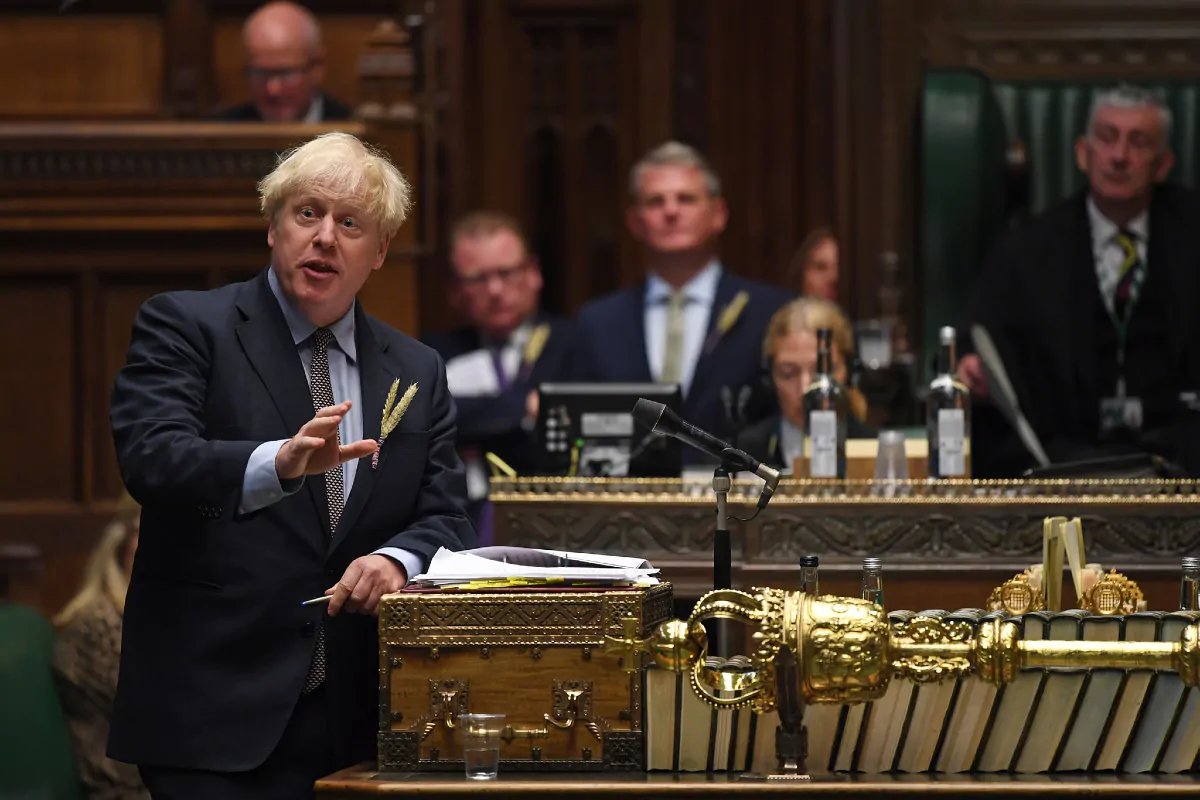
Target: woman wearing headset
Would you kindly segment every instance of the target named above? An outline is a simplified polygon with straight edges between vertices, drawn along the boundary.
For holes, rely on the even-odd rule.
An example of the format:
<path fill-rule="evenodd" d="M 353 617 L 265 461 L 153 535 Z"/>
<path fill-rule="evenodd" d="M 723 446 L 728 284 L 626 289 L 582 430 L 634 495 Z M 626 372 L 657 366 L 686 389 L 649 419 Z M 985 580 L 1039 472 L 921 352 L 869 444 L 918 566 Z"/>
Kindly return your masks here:
<path fill-rule="evenodd" d="M 864 423 L 867 411 L 866 398 L 852 385 L 850 368 L 855 356 L 854 335 L 850 323 L 838 307 L 829 301 L 812 297 L 801 297 L 778 310 L 769 321 L 763 345 L 764 378 L 775 391 L 781 413 L 743 430 L 737 439 L 737 446 L 769 465 L 789 469 L 796 459 L 803 456 L 804 428 L 803 396 L 813 378 L 817 362 L 817 330 L 827 328 L 832 331 L 832 365 L 835 378 L 847 391 L 851 413 L 847 422 L 849 438 L 874 438 L 875 432 Z"/>

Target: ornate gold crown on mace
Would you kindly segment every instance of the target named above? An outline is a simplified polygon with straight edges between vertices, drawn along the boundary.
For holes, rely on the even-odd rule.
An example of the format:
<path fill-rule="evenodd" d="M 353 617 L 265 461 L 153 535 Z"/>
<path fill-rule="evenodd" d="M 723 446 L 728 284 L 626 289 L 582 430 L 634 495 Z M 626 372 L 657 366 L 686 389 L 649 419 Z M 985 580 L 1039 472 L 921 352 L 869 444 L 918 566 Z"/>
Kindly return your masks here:
<path fill-rule="evenodd" d="M 791 707 L 801 694 L 805 703 L 856 703 L 880 699 L 893 676 L 925 684 L 972 673 L 999 686 L 1013 681 L 1023 668 L 1091 669 L 1106 668 L 1178 671 L 1185 686 L 1200 686 L 1200 622 L 1186 627 L 1179 642 L 1020 640 L 1018 625 L 1000 618 L 985 619 L 977 630 L 967 623 L 918 616 L 902 624 L 890 625 L 883 608 L 867 600 L 756 588 L 753 594 L 734 590 L 715 590 L 701 598 L 687 621 L 673 620 L 662 623 L 650 638 L 608 637 L 606 651 L 621 654 L 623 669 L 635 673 L 640 667 L 639 653 L 649 653 L 658 667 L 689 675 L 692 688 L 706 702 L 716 708 L 751 708 L 763 714 L 782 705 Z M 754 627 L 753 639 L 757 646 L 748 669 L 732 673 L 705 665 L 708 643 L 702 622 L 711 618 L 739 621 Z"/>

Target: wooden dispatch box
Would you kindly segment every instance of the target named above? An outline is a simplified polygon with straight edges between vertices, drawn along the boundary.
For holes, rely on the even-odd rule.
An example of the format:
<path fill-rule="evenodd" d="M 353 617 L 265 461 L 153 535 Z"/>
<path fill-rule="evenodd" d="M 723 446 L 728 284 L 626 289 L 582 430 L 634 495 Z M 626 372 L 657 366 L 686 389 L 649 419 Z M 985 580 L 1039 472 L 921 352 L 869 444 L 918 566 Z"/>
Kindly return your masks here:
<path fill-rule="evenodd" d="M 464 770 L 457 715 L 465 713 L 505 714 L 500 756 L 500 771 L 644 771 L 645 749 L 642 727 L 642 675 L 623 672 L 619 653 L 605 651 L 606 636 L 645 638 L 672 615 L 672 587 L 665 583 L 650 587 L 611 588 L 511 589 L 464 591 L 407 590 L 382 598 L 379 614 L 380 676 L 378 755 L 379 771 L 460 771 Z"/>

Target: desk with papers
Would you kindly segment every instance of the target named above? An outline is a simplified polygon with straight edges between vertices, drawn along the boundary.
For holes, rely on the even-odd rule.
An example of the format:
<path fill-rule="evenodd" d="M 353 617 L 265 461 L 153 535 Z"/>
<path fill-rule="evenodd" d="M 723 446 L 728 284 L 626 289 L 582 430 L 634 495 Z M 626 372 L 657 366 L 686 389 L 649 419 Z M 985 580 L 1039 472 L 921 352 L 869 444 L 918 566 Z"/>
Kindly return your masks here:
<path fill-rule="evenodd" d="M 550 588 L 572 586 L 604 587 L 651 586 L 658 584 L 657 570 L 643 559 L 611 555 L 579 553 L 542 549 L 492 546 L 456 552 L 441 548 L 435 554 L 426 572 L 413 577 L 409 585 L 415 588 L 474 589 L 525 587 L 541 587 Z"/>

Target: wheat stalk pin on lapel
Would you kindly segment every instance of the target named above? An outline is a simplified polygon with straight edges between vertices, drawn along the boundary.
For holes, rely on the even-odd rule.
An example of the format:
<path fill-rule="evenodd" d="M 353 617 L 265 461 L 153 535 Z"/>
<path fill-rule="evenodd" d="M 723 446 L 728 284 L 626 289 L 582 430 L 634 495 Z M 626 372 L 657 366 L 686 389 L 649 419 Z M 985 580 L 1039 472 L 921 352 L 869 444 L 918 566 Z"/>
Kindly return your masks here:
<path fill-rule="evenodd" d="M 378 465 L 380 452 L 387 437 L 397 426 L 410 405 L 418 390 L 418 384 L 414 381 L 394 405 L 400 380 L 396 379 L 391 386 L 386 399 L 382 414 L 380 434 L 376 451 L 372 454 L 372 470 L 377 469 Z"/>

